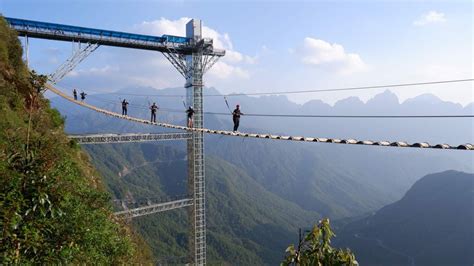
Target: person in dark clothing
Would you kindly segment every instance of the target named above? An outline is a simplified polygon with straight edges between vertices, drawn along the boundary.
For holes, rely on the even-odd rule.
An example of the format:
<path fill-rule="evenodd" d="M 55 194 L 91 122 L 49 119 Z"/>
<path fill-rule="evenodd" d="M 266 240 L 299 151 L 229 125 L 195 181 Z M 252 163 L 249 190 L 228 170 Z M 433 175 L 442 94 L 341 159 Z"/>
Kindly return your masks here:
<path fill-rule="evenodd" d="M 150 108 L 151 112 L 151 122 L 155 122 L 156 124 L 156 115 L 157 111 L 159 108 L 154 102 L 153 104 Z"/>
<path fill-rule="evenodd" d="M 127 99 L 124 99 L 122 102 L 122 115 L 128 116 L 127 115 L 127 107 L 129 103 L 125 100 Z"/>
<path fill-rule="evenodd" d="M 234 126 L 233 130 L 235 133 L 238 129 L 240 121 L 240 116 L 243 115 L 244 115 L 240 110 L 240 106 L 238 105 L 236 105 L 236 109 L 234 110 L 232 114 L 233 116 L 233 120 Z"/>
<path fill-rule="evenodd" d="M 84 101 L 87 94 L 83 92 L 80 93 L 81 97 L 81 101 Z"/>
<path fill-rule="evenodd" d="M 187 117 L 187 127 L 192 128 L 193 126 L 193 116 L 195 112 L 192 107 L 193 106 L 189 106 L 187 110 L 186 109 Z"/>
<path fill-rule="evenodd" d="M 73 89 L 73 92 L 74 100 L 77 100 L 77 93 L 76 89 Z"/>

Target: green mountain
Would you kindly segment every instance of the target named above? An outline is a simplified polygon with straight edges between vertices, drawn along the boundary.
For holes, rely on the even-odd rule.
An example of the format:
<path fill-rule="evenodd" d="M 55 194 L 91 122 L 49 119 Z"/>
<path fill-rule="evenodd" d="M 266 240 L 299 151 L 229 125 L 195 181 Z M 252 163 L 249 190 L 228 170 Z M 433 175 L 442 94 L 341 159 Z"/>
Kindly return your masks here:
<path fill-rule="evenodd" d="M 2 114 L 0 121 L 0 265 L 112 264 L 139 263 L 149 263 L 151 257 L 147 245 L 134 235 L 130 229 L 113 216 L 109 193 L 104 190 L 100 176 L 88 161 L 87 155 L 64 134 L 64 121 L 58 111 L 50 108 L 49 101 L 44 98 L 41 89 L 46 77 L 30 73 L 22 60 L 22 49 L 15 32 L 9 29 L 4 19 L 0 17 L 0 110 Z"/>
<path fill-rule="evenodd" d="M 341 166 L 339 161 L 332 160 L 323 153 L 314 152 L 314 147 L 303 143 L 293 143 L 267 142 L 251 139 L 240 140 L 232 139 L 219 140 L 214 138 L 213 145 L 209 145 L 210 153 L 235 164 L 268 190 L 283 198 L 296 203 L 304 209 L 317 212 L 327 217 L 336 218 L 359 215 L 365 212 L 377 209 L 395 199 L 382 193 L 369 183 L 363 182 L 365 176 L 352 173 L 350 169 Z"/>
<path fill-rule="evenodd" d="M 474 175 L 455 171 L 446 171 L 438 174 L 428 175 L 417 181 L 401 200 L 384 207 L 370 216 L 348 223 L 339 232 L 338 243 L 343 246 L 349 246 L 355 251 L 359 262 L 363 265 L 474 265 L 474 200 Z"/>
<path fill-rule="evenodd" d="M 268 263 L 275 264 L 281 261 L 286 246 L 297 238 L 298 228 L 313 224 L 320 217 L 319 213 L 304 210 L 296 204 L 283 199 L 270 192 L 243 171 L 234 165 L 215 157 L 209 156 L 206 161 L 207 184 L 208 244 L 209 262 L 247 265 Z M 97 168 L 104 174 L 108 188 L 119 198 L 132 198 L 155 197 L 186 194 L 186 164 L 184 151 L 169 146 L 156 144 L 120 144 L 118 145 L 91 145 L 86 148 Z M 184 209 L 137 218 L 132 221 L 134 225 L 152 248 L 156 258 L 178 257 L 186 256 L 187 229 L 187 215 Z"/>

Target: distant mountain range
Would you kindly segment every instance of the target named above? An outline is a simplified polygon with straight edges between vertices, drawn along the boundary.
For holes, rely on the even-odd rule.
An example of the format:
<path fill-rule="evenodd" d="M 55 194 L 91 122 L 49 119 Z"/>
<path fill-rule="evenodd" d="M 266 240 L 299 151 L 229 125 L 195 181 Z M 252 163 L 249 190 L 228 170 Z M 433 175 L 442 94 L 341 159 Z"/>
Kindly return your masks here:
<path fill-rule="evenodd" d="M 206 136 L 209 225 L 210 257 L 216 262 L 231 262 L 243 264 L 254 262 L 277 264 L 286 245 L 295 241 L 297 227 L 308 227 L 323 215 L 333 219 L 360 216 L 378 209 L 399 199 L 421 176 L 450 169 L 473 172 L 473 156 L 471 152 L 348 146 L 312 143 L 287 143 L 279 141 L 234 138 L 222 136 Z M 88 146 L 87 150 L 98 168 L 106 178 L 106 184 L 115 197 L 119 198 L 182 194 L 185 190 L 185 146 L 183 142 L 155 143 Z M 449 120 L 438 123 L 415 120 L 392 120 L 388 121 L 315 119 L 257 118 L 243 116 L 241 131 L 256 132 L 279 132 L 298 135 L 342 137 L 355 137 L 365 139 L 394 139 L 407 134 L 415 140 L 427 131 L 426 140 L 455 143 L 472 141 L 472 120 Z M 230 98 L 232 104 L 241 103 L 244 113 L 265 113 L 380 114 L 385 102 L 388 109 L 408 113 L 410 108 L 423 108 L 434 114 L 436 108 L 441 113 L 466 113 L 472 105 L 465 108 L 459 105 L 437 101 L 432 96 L 421 96 L 399 104 L 388 91 L 365 104 L 353 98 L 340 101 L 333 107 L 318 101 L 311 101 L 304 105 L 292 103 L 282 96 Z M 183 255 L 186 236 L 186 214 L 179 212 L 139 218 L 135 223 L 159 257 L 169 254 Z M 107 117 L 54 97 L 51 104 L 67 116 L 66 130 L 71 133 L 163 132 L 168 130 Z M 126 97 L 130 104 L 129 115 L 145 118 L 149 117 L 148 102 L 156 101 L 163 110 L 157 115 L 159 120 L 184 125 L 184 107 L 181 98 L 148 98 L 138 97 Z M 103 95 L 90 95 L 86 101 L 92 104 L 120 112 L 120 94 Z M 205 126 L 211 128 L 232 128 L 229 116 L 206 115 Z M 209 111 L 228 112 L 222 97 L 205 98 L 205 104 Z M 121 93 L 150 94 L 150 88 L 139 88 L 132 90 L 125 90 Z M 169 89 L 158 92 L 162 94 L 179 94 L 184 89 Z M 206 93 L 215 94 L 216 90 L 208 89 Z M 172 109 L 179 112 L 167 112 Z"/>
<path fill-rule="evenodd" d="M 287 145 L 278 141 L 259 140 L 253 141 L 224 137 L 210 136 L 206 145 L 207 150 L 236 163 L 240 161 L 228 151 L 235 151 L 244 156 L 261 162 L 266 160 L 262 155 L 272 157 L 281 150 L 294 149 L 296 153 L 302 154 L 301 150 L 313 155 L 324 161 L 323 166 L 327 162 L 355 177 L 357 182 L 373 187 L 385 195 L 384 203 L 399 199 L 418 178 L 427 174 L 451 169 L 470 172 L 474 172 L 472 153 L 459 151 L 409 150 L 394 148 L 362 147 L 353 146 L 347 147 L 328 144 L 301 144 L 293 143 Z M 275 132 L 287 134 L 329 137 L 352 137 L 361 139 L 425 141 L 455 144 L 473 142 L 474 132 L 472 119 L 392 119 L 388 120 L 369 119 L 263 118 L 243 116 L 241 120 L 241 131 L 262 132 Z M 302 105 L 291 102 L 284 96 L 271 96 L 255 97 L 241 96 L 229 97 L 230 104 L 240 103 L 244 113 L 331 114 L 474 114 L 474 104 L 463 107 L 461 105 L 442 101 L 432 95 L 422 95 L 401 103 L 393 93 L 386 91 L 365 103 L 354 97 L 339 101 L 333 107 L 320 101 L 314 100 Z M 70 133 L 125 132 L 158 132 L 167 130 L 158 127 L 146 126 L 104 116 L 58 98 L 53 98 L 51 103 L 67 116 L 66 129 Z M 183 110 L 183 112 L 169 112 L 165 110 L 159 112 L 158 119 L 168 122 L 184 124 L 184 107 L 181 98 L 169 97 L 150 97 L 126 96 L 130 104 L 129 115 L 148 118 L 149 114 L 147 107 L 149 102 L 156 101 L 162 109 Z M 123 89 L 116 94 L 92 95 L 87 99 L 89 103 L 120 112 L 120 99 L 126 94 L 139 94 L 184 95 L 183 88 L 156 90 L 149 88 Z M 227 116 L 205 115 L 205 127 L 217 129 L 231 129 L 231 118 Z M 223 97 L 206 97 L 205 101 L 206 111 L 228 112 Z M 279 164 L 278 158 L 285 161 L 294 160 L 296 155 L 284 152 L 271 164 Z M 296 179 L 304 173 L 293 163 L 292 172 Z M 253 160 L 246 160 L 247 164 L 238 166 L 250 171 Z M 206 94 L 220 94 L 214 88 L 206 88 Z M 268 172 L 266 177 L 255 177 L 262 181 L 272 177 L 272 173 Z M 266 149 L 264 154 L 255 147 Z M 247 172 L 252 176 L 256 176 L 256 172 Z M 253 169 L 259 168 L 257 163 Z"/>
<path fill-rule="evenodd" d="M 338 232 L 337 243 L 342 246 L 349 246 L 357 255 L 357 260 L 363 265 L 474 265 L 474 174 L 452 171 L 447 171 L 426 176 L 416 182 L 401 200 L 382 208 L 378 211 L 367 217 L 350 222 Z"/>
<path fill-rule="evenodd" d="M 243 116 L 241 120 L 241 130 L 255 129 L 261 132 L 266 132 L 296 135 L 306 135 L 324 137 L 407 141 L 457 144 L 474 142 L 473 125 L 472 118 L 419 118 L 415 119 L 397 118 L 393 119 L 325 118 L 251 117 Z M 239 96 L 227 96 L 231 109 L 239 102 L 243 113 L 272 114 L 362 115 L 441 115 L 474 114 L 474 102 L 464 107 L 459 104 L 443 101 L 431 94 L 424 94 L 400 103 L 396 95 L 388 90 L 375 96 L 365 103 L 356 97 L 351 97 L 338 101 L 332 106 L 318 100 L 312 100 L 302 105 L 290 101 L 284 96 L 263 96 L 259 97 Z M 149 118 L 149 112 L 147 106 L 152 102 L 157 102 L 162 109 L 159 113 L 159 118 L 166 121 L 175 121 L 184 120 L 183 98 L 177 97 L 128 96 L 125 94 L 137 94 L 184 95 L 184 89 L 180 88 L 173 89 L 155 90 L 151 88 L 132 88 L 119 91 L 115 94 L 89 95 L 87 101 L 120 112 L 120 99 L 126 98 L 130 102 L 129 115 Z M 229 113 L 223 97 L 205 97 L 205 111 L 214 112 Z M 216 127 L 231 128 L 231 120 L 229 116 L 220 116 L 207 115 L 205 122 L 206 127 Z M 81 115 L 88 112 L 79 106 L 70 110 L 65 110 L 67 116 Z M 65 106 L 64 100 L 53 98 L 53 105 L 58 106 Z M 207 88 L 204 94 L 219 95 L 218 91 L 212 88 Z M 69 124 L 68 129 L 72 131 L 82 130 L 80 125 Z M 168 111 L 172 110 L 182 110 L 183 114 Z M 214 120 L 219 120 L 222 124 L 214 124 Z"/>

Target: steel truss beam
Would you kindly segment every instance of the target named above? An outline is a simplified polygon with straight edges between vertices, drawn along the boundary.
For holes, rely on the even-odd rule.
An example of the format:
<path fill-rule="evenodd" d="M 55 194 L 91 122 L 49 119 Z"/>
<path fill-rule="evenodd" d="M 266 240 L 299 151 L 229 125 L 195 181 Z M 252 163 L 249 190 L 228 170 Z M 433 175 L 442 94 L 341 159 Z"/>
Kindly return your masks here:
<path fill-rule="evenodd" d="M 115 215 L 120 218 L 133 218 L 151 214 L 175 209 L 180 208 L 191 206 L 193 205 L 193 199 L 188 198 L 167 202 L 154 204 L 147 206 L 116 212 Z"/>
<path fill-rule="evenodd" d="M 183 55 L 177 53 L 172 51 L 172 49 L 168 49 L 168 51 L 166 52 L 162 52 L 162 53 L 168 60 L 178 71 L 186 80 L 189 71 L 187 71 L 187 68 L 185 63 L 185 59 Z"/>
<path fill-rule="evenodd" d="M 115 143 L 138 142 L 158 141 L 175 140 L 183 140 L 190 139 L 192 135 L 191 133 L 184 133 L 178 132 L 176 133 L 155 133 L 137 134 L 133 133 L 129 134 L 102 134 L 80 135 L 69 135 L 68 138 L 76 140 L 80 144 L 94 144 Z"/>
<path fill-rule="evenodd" d="M 210 55 L 206 55 L 204 56 L 203 57 L 203 74 L 204 74 L 219 60 L 220 56 Z"/>
<path fill-rule="evenodd" d="M 165 57 L 178 71 L 185 79 L 189 79 L 192 74 L 194 70 L 193 65 L 186 65 L 186 59 L 184 55 L 180 54 L 174 49 L 168 49 L 168 52 L 161 52 Z M 218 61 L 221 56 L 219 55 L 203 55 L 200 60 L 202 60 L 201 64 L 202 66 L 202 73 L 204 74 Z"/>
<path fill-rule="evenodd" d="M 93 43 L 86 43 L 82 48 L 79 42 L 79 48 L 73 53 L 71 57 L 66 60 L 56 71 L 49 76 L 49 80 L 54 84 L 58 82 L 65 76 L 69 73 L 80 63 L 89 55 L 96 50 L 99 46 L 99 44 Z"/>
<path fill-rule="evenodd" d="M 184 54 L 192 54 L 195 50 L 197 44 L 184 37 L 166 35 L 160 36 L 154 36 L 106 30 L 66 25 L 44 22 L 12 18 L 5 18 L 12 28 L 16 30 L 20 36 L 28 36 L 32 38 L 36 38 L 63 41 L 87 43 L 96 43 L 100 45 L 157 51 L 166 52 L 171 48 L 175 49 L 177 53 Z M 209 47 L 204 50 L 204 54 L 224 56 L 226 51 Z"/>

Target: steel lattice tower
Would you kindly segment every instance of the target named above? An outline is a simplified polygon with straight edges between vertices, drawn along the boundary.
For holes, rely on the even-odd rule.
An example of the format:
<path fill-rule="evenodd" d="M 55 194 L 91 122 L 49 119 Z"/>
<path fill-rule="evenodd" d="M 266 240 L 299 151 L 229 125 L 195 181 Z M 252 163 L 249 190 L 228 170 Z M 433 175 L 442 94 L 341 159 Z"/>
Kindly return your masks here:
<path fill-rule="evenodd" d="M 206 236 L 205 201 L 205 186 L 204 145 L 203 132 L 193 132 L 191 139 L 187 141 L 188 164 L 188 193 L 193 194 L 194 204 L 190 209 L 191 231 L 191 235 L 189 239 L 189 247 L 192 255 L 194 255 L 194 263 L 197 265 L 202 265 L 206 263 Z M 202 98 L 203 80 L 202 49 L 199 48 L 191 54 L 186 56 L 187 73 L 186 90 L 187 106 L 192 105 L 195 111 L 194 118 L 194 127 L 199 128 L 203 128 L 203 96 Z M 201 21 L 193 20 L 186 25 L 186 37 L 191 38 L 198 42 L 201 38 Z"/>
<path fill-rule="evenodd" d="M 203 115 L 203 74 L 226 52 L 213 49 L 212 39 L 208 39 L 202 38 L 202 26 L 200 20 L 194 19 L 186 23 L 186 37 L 189 38 L 192 45 L 192 53 L 184 54 L 174 51 L 167 53 L 163 53 L 168 59 L 186 79 L 185 87 L 186 89 L 186 102 L 187 106 L 193 106 L 194 112 L 194 128 L 203 128 L 204 124 Z M 193 206 L 189 209 L 190 225 L 189 249 L 191 254 L 192 264 L 199 265 L 206 265 L 206 224 L 205 191 L 205 170 L 204 147 L 203 131 L 192 131 L 192 137 L 187 140 L 188 168 L 188 193 L 193 197 Z"/>

